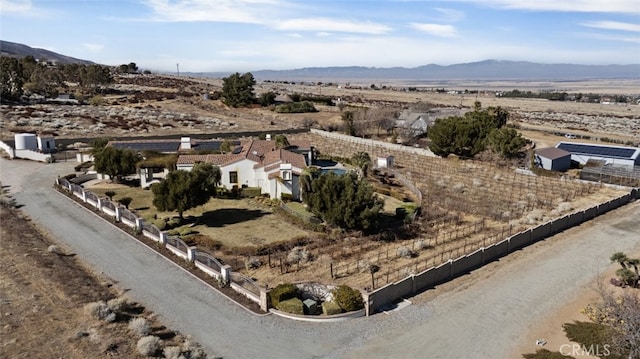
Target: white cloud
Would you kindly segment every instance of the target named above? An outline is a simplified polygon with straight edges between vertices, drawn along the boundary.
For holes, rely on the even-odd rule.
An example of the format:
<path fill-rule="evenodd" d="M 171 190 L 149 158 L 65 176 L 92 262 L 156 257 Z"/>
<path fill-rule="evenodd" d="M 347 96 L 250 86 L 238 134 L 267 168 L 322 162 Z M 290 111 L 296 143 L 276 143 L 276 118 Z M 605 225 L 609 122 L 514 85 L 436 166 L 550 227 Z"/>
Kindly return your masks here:
<path fill-rule="evenodd" d="M 147 0 L 146 4 L 152 9 L 155 14 L 154 20 L 158 21 L 177 22 L 199 22 L 203 21 L 263 24 L 266 22 L 272 9 L 278 8 L 285 5 L 281 1 L 275 0 L 180 0 L 176 1 L 164 0 Z"/>
<path fill-rule="evenodd" d="M 35 18 L 41 18 L 46 17 L 52 15 L 42 9 L 34 7 L 31 0 L 0 0 L 0 15 L 9 14 Z"/>
<path fill-rule="evenodd" d="M 584 35 L 586 36 L 586 37 L 597 40 L 602 40 L 611 42 L 611 41 L 631 43 L 635 43 L 640 44 L 640 37 L 631 37 L 619 35 L 609 35 L 598 33 L 589 33 Z"/>
<path fill-rule="evenodd" d="M 611 30 L 627 31 L 632 32 L 640 32 L 640 24 L 636 24 L 628 23 L 613 21 L 597 21 L 584 23 L 582 25 L 587 27 L 600 29 Z"/>
<path fill-rule="evenodd" d="M 543 11 L 589 12 L 612 13 L 640 13 L 640 7 L 637 0 L 456 0 L 456 1 L 512 9 Z"/>
<path fill-rule="evenodd" d="M 434 24 L 426 23 L 411 23 L 410 26 L 415 29 L 429 34 L 434 36 L 443 37 L 456 37 L 456 28 L 451 25 Z"/>
<path fill-rule="evenodd" d="M 331 32 L 356 33 L 378 35 L 390 32 L 392 28 L 386 25 L 367 21 L 368 22 L 356 21 L 340 20 L 328 18 L 299 18 L 295 19 L 285 20 L 273 26 L 278 30 L 299 31 Z"/>
<path fill-rule="evenodd" d="M 437 12 L 441 15 L 440 20 L 444 22 L 456 22 L 461 20 L 465 18 L 465 13 L 461 11 L 453 9 L 445 8 L 435 8 L 436 12 Z"/>
<path fill-rule="evenodd" d="M 333 34 L 329 32 L 317 32 L 316 35 L 318 37 L 325 37 L 332 36 Z"/>
<path fill-rule="evenodd" d="M 81 46 L 85 49 L 90 52 L 97 53 L 101 52 L 104 48 L 104 45 L 101 44 L 85 43 Z"/>
<path fill-rule="evenodd" d="M 2 13 L 18 13 L 27 14 L 32 8 L 32 2 L 29 0 L 0 0 L 0 9 Z"/>

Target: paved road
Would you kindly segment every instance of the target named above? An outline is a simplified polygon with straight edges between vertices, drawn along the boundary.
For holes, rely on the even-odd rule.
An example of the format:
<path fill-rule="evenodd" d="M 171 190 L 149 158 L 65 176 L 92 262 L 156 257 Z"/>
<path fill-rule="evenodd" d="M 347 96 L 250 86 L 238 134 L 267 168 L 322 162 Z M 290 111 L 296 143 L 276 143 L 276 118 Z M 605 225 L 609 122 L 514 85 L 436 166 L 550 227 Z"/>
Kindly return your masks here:
<path fill-rule="evenodd" d="M 0 175 L 3 185 L 10 185 L 16 199 L 33 219 L 49 231 L 56 240 L 65 244 L 93 267 L 119 282 L 119 286 L 130 289 L 128 294 L 157 313 L 168 326 L 190 335 L 212 353 L 229 358 L 255 358 L 259 357 L 300 358 L 324 357 L 337 358 L 504 358 L 519 335 L 540 317 L 560 306 L 580 289 L 592 282 L 598 270 L 608 263 L 607 257 L 614 251 L 631 251 L 640 247 L 640 202 L 623 208 L 559 237 L 552 238 L 515 254 L 516 259 L 501 263 L 477 282 L 459 281 L 465 285 L 438 296 L 427 304 L 413 305 L 390 315 L 382 314 L 341 323 L 304 323 L 289 321 L 273 316 L 257 317 L 232 304 L 183 271 L 116 230 L 109 224 L 53 191 L 51 185 L 55 175 L 69 173 L 73 163 L 48 165 L 0 159 Z"/>

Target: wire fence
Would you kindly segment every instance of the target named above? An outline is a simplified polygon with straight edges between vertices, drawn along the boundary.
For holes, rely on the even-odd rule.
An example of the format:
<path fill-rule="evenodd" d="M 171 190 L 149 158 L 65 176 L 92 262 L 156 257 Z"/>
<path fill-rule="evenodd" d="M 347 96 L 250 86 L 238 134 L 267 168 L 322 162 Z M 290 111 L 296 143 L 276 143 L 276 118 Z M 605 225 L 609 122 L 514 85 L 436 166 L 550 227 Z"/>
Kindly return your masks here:
<path fill-rule="evenodd" d="M 217 272 L 220 273 L 222 269 L 222 263 L 213 256 L 205 252 L 197 251 L 195 256 L 195 260 L 200 263 L 204 265 L 212 270 Z"/>
<path fill-rule="evenodd" d="M 127 209 L 121 209 L 120 213 L 122 218 L 124 218 L 134 223 L 138 220 L 138 218 L 134 213 Z"/>
<path fill-rule="evenodd" d="M 252 293 L 259 296 L 261 291 L 259 286 L 250 278 L 238 272 L 231 272 L 230 277 L 231 281 Z"/>
<path fill-rule="evenodd" d="M 309 223 L 318 224 L 322 223 L 322 220 L 311 213 L 304 211 L 296 210 L 286 203 L 281 203 L 279 207 L 289 214 Z"/>

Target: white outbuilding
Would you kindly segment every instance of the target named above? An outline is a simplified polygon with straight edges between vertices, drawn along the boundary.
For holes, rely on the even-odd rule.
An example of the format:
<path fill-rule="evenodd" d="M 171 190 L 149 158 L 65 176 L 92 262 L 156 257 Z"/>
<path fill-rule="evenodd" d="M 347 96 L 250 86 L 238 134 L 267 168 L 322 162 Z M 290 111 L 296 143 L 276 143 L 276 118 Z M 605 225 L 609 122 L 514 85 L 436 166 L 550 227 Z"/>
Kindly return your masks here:
<path fill-rule="evenodd" d="M 594 144 L 586 143 L 561 142 L 556 145 L 556 148 L 564 150 L 571 153 L 571 159 L 576 162 L 583 164 L 590 160 L 596 160 L 603 161 L 608 165 L 633 168 L 635 166 L 640 166 L 640 148 L 623 146 Z"/>
<path fill-rule="evenodd" d="M 380 168 L 392 168 L 394 164 L 394 156 L 390 155 L 384 155 L 386 156 L 378 157 L 377 160 L 377 167 Z"/>
<path fill-rule="evenodd" d="M 38 151 L 38 146 L 37 135 L 30 133 L 20 133 L 14 135 L 15 145 L 15 150 L 27 150 Z"/>

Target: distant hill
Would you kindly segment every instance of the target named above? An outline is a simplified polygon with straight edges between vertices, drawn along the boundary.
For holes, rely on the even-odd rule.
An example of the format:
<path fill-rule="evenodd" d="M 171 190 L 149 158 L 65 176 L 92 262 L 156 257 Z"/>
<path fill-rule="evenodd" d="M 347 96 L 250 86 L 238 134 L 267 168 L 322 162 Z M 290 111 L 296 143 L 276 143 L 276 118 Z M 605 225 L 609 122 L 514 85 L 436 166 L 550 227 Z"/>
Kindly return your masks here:
<path fill-rule="evenodd" d="M 95 64 L 91 61 L 79 59 L 67 56 L 48 50 L 37 48 L 33 48 L 29 46 L 12 42 L 0 40 L 0 54 L 3 56 L 8 56 L 21 58 L 27 56 L 32 56 L 38 60 L 46 60 L 64 64 L 69 64 L 73 63 L 86 65 Z"/>
<path fill-rule="evenodd" d="M 381 81 L 400 80 L 406 82 L 467 80 L 484 80 L 488 81 L 503 80 L 548 81 L 569 81 L 599 79 L 640 79 L 640 64 L 624 65 L 587 65 L 565 64 L 546 64 L 526 62 L 486 60 L 478 62 L 466 63 L 444 66 L 432 64 L 411 68 L 400 67 L 382 68 L 353 66 L 345 67 L 314 67 L 286 70 L 267 70 L 251 71 L 255 78 L 260 81 L 267 80 L 290 81 L 317 81 L 330 82 L 353 81 L 359 82 L 381 80 Z M 230 75 L 227 73 L 194 73 L 193 76 L 221 77 Z"/>
<path fill-rule="evenodd" d="M 366 79 L 418 81 L 467 80 L 571 80 L 606 79 L 640 79 L 640 64 L 626 65 L 586 65 L 564 64 L 544 64 L 529 62 L 487 60 L 479 62 L 457 64 L 446 66 L 431 64 L 413 68 L 395 67 L 390 68 L 350 67 L 318 67 L 279 71 L 265 70 L 252 72 L 257 79 L 264 80 L 311 80 L 334 81 L 343 79 L 362 80 Z"/>

